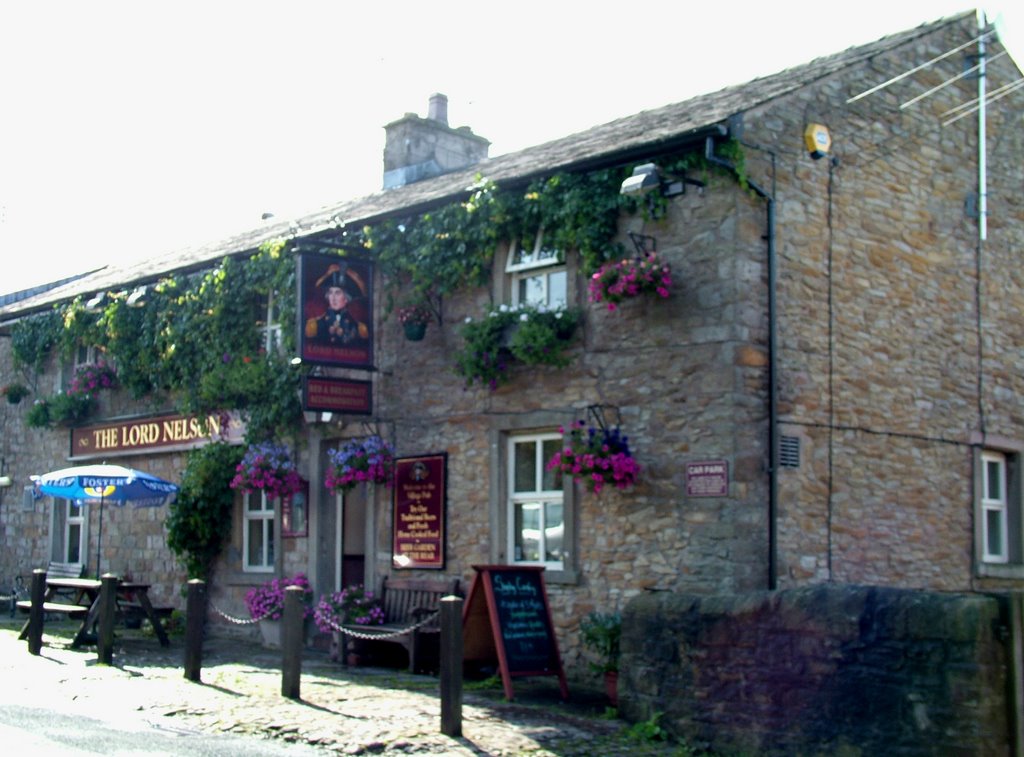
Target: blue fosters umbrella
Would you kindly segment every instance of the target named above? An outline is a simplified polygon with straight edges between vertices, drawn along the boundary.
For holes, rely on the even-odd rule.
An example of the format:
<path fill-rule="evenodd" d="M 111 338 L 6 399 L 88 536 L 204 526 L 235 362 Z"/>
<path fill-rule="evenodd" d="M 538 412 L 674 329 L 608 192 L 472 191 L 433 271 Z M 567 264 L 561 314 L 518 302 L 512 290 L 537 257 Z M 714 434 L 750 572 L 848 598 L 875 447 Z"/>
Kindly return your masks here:
<path fill-rule="evenodd" d="M 179 487 L 154 475 L 117 465 L 97 464 L 72 467 L 55 471 L 33 478 L 39 491 L 50 496 L 69 499 L 84 503 L 98 503 L 100 507 L 97 543 L 97 575 L 100 574 L 103 504 L 108 501 L 121 506 L 131 502 L 135 507 L 151 507 L 162 506 L 174 501 Z"/>

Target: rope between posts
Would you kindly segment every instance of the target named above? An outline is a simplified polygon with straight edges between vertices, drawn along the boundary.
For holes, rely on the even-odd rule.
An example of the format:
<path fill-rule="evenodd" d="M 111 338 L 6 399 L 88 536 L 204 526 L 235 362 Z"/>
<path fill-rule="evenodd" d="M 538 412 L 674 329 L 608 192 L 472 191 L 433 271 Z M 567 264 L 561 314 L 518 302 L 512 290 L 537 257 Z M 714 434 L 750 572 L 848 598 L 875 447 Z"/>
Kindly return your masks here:
<path fill-rule="evenodd" d="M 420 621 L 406 628 L 401 629 L 386 633 L 361 633 L 345 627 L 340 626 L 331 620 L 321 619 L 327 625 L 334 630 L 357 639 L 372 641 L 386 640 L 396 638 L 407 634 L 430 623 L 441 612 L 437 609 Z M 367 626 L 369 629 L 373 626 Z"/>

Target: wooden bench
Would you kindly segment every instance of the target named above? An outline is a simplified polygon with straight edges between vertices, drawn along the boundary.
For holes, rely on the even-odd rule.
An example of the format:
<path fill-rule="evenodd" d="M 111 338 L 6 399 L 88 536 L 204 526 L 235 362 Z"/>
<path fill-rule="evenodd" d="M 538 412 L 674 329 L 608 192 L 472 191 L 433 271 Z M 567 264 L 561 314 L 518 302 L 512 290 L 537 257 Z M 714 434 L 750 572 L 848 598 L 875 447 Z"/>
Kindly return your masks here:
<path fill-rule="evenodd" d="M 82 578 L 84 571 L 84 564 L 52 561 L 46 567 L 47 578 Z M 71 590 L 57 590 L 54 598 L 61 597 L 59 598 L 74 599 L 75 593 Z"/>
<path fill-rule="evenodd" d="M 84 568 L 83 564 L 51 561 L 48 565 L 46 570 L 48 578 L 78 578 L 82 577 Z"/>
<path fill-rule="evenodd" d="M 43 609 L 45 613 L 60 615 L 66 615 L 70 618 L 75 619 L 82 618 L 89 609 L 88 605 L 80 604 L 81 598 L 80 594 L 72 590 L 52 590 L 43 605 Z M 85 570 L 83 564 L 52 561 L 47 565 L 46 572 L 47 578 L 80 578 Z M 17 608 L 25 613 L 31 610 L 31 599 L 17 601 Z M 30 592 L 31 586 L 31 576 L 25 588 Z M 69 601 L 58 601 L 62 599 Z"/>
<path fill-rule="evenodd" d="M 381 599 L 386 621 L 381 625 L 346 624 L 342 627 L 363 635 L 388 637 L 374 640 L 353 639 L 353 648 L 358 648 L 360 642 L 364 641 L 396 643 L 404 647 L 408 655 L 410 672 L 421 672 L 427 668 L 428 639 L 436 647 L 440 635 L 439 612 L 441 597 L 459 594 L 459 578 L 447 580 L 390 577 L 384 579 L 381 594 Z M 431 614 L 435 615 L 429 622 L 406 633 L 394 636 L 396 632 L 415 625 Z"/>

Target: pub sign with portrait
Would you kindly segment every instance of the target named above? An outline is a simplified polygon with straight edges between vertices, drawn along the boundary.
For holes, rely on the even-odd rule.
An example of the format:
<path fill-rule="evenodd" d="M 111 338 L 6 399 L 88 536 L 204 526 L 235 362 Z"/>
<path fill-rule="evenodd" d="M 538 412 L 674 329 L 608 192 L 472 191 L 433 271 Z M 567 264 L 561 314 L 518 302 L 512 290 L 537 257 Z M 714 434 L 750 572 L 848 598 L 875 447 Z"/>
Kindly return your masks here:
<path fill-rule="evenodd" d="M 373 265 L 370 261 L 328 254 L 307 252 L 297 255 L 298 317 L 298 342 L 301 359 L 307 363 L 364 368 L 373 368 Z"/>

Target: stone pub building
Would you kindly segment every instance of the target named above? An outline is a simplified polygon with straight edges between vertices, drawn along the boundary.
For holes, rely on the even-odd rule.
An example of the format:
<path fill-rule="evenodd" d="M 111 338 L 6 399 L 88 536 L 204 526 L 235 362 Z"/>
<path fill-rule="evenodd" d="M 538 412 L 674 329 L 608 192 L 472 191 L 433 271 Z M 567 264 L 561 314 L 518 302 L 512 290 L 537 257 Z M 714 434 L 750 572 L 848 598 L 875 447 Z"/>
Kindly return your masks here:
<path fill-rule="evenodd" d="M 96 508 L 34 496 L 29 476 L 82 461 L 120 462 L 180 482 L 190 451 L 212 439 L 250 444 L 259 410 L 230 404 L 196 413 L 173 390 L 135 394 L 126 386 L 98 394 L 89 414 L 60 425 L 28 426 L 34 403 L 67 392 L 77 365 L 124 361 L 99 317 L 105 305 L 139 295 L 141 313 L 169 302 L 168 277 L 244 271 L 261 246 L 288 260 L 289 277 L 246 314 L 263 347 L 245 358 L 295 360 L 278 397 L 301 396 L 296 429 L 279 435 L 308 486 L 294 502 L 236 493 L 226 542 L 212 570 L 211 601 L 242 616 L 244 591 L 272 577 L 307 573 L 318 596 L 356 582 L 376 586 L 388 575 L 458 578 L 467 589 L 478 565 L 542 565 L 555 632 L 570 679 L 589 678 L 578 625 L 591 612 L 625 612 L 620 684 L 624 714 L 640 720 L 664 712 L 662 724 L 685 739 L 727 751 L 831 753 L 844 746 L 904 753 L 1009 753 L 1020 730 L 1019 661 L 1013 657 L 1013 595 L 1024 587 L 1024 405 L 1024 274 L 1024 142 L 1018 69 L 993 32 L 970 13 L 924 25 L 751 82 L 625 118 L 516 153 L 488 158 L 485 138 L 448 124 L 446 98 L 434 95 L 426 119 L 410 113 L 386 127 L 384 190 L 220 242 L 88 274 L 4 299 L 0 319 L 0 384 L 25 384 L 28 396 L 1 404 L 3 425 L 0 576 L 23 575 L 56 559 L 94 566 Z M 335 449 L 377 435 L 403 460 L 440 461 L 444 484 L 432 546 L 402 552 L 392 488 L 363 484 L 340 494 L 324 485 Z M 178 605 L 186 571 L 167 546 L 166 509 L 108 510 L 101 568 L 146 577 L 160 603 Z M 631 486 L 600 488 L 547 465 L 577 422 L 625 435 L 638 471 Z M 75 304 L 77 350 L 46 352 L 35 367 L 16 362 L 12 352 L 32 321 Z M 656 261 L 671 273 L 637 296 L 591 301 L 594 276 L 620 261 Z M 517 353 L 513 313 L 575 325 Z M 870 626 L 904 657 L 899 666 L 866 653 L 850 664 L 864 679 L 844 678 L 837 661 L 871 645 L 859 634 Z M 431 316 L 422 339 L 407 340 L 398 314 L 417 294 L 426 294 Z M 332 279 L 347 302 L 336 342 L 316 323 Z M 492 356 L 467 349 L 489 319 L 508 323 Z M 217 376 L 243 381 L 248 364 L 227 344 Z M 922 633 L 933 657 L 913 666 Z M 986 59 L 983 78 L 960 73 Z M 212 616 L 219 633 L 239 631 Z M 872 697 L 895 709 L 872 712 Z"/>

